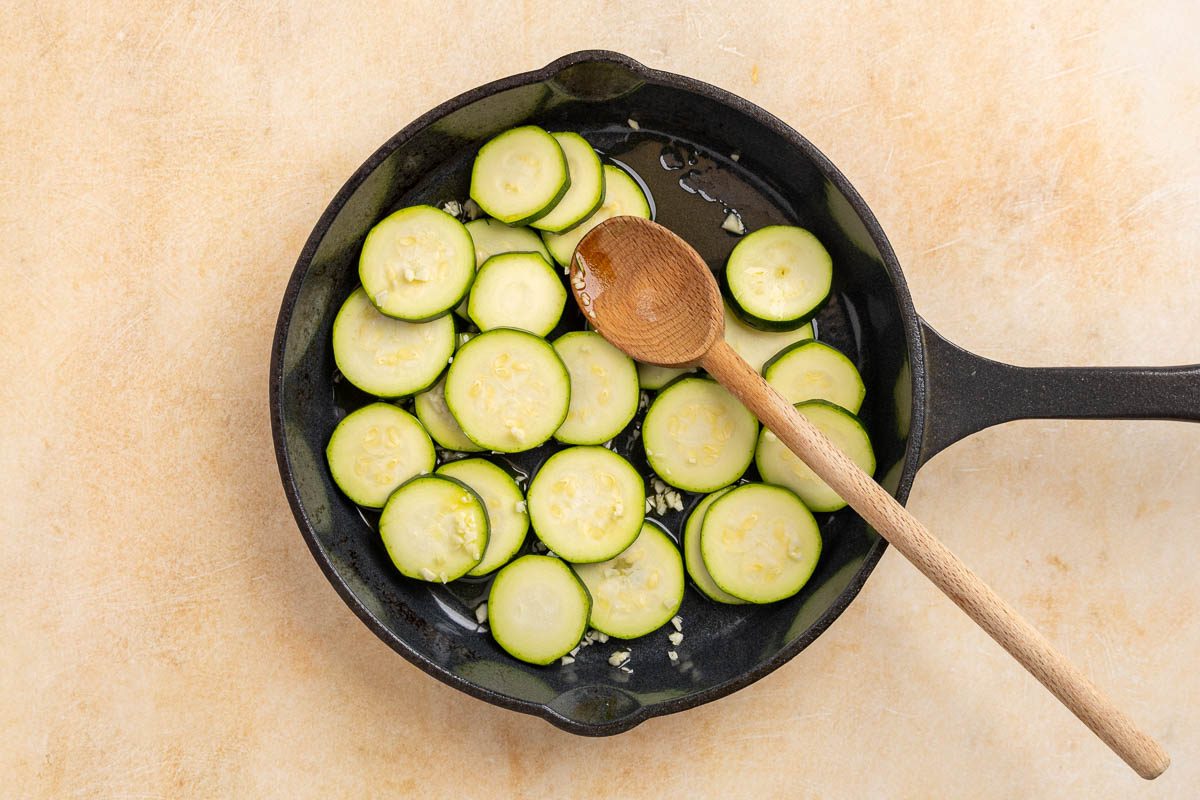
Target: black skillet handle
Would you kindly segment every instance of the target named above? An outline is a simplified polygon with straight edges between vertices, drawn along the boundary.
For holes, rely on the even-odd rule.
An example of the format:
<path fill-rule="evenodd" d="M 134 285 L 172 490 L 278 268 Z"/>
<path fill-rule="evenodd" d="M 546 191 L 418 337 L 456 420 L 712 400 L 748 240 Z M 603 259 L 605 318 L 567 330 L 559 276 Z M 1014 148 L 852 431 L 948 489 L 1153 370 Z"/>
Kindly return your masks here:
<path fill-rule="evenodd" d="M 1035 368 L 1012 366 L 977 356 L 946 340 L 921 320 L 926 364 L 926 422 L 922 444 L 921 464 L 951 444 L 985 428 L 1008 421 L 1023 419 L 1142 419 L 1200 421 L 1200 366 L 1095 368 L 1091 367 Z"/>

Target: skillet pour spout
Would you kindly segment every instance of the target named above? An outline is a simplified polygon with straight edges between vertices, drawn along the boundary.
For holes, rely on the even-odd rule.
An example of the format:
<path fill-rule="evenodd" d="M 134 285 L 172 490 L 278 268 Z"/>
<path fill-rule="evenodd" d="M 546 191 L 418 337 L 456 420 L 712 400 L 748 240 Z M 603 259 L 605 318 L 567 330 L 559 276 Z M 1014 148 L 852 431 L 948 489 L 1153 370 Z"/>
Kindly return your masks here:
<path fill-rule="evenodd" d="M 456 582 L 449 587 L 420 586 L 398 575 L 366 516 L 336 490 L 322 456 L 330 433 L 346 410 L 366 401 L 338 379 L 329 342 L 334 314 L 357 283 L 357 257 L 369 228 L 397 207 L 466 198 L 471 160 L 484 140 L 522 123 L 582 133 L 606 158 L 639 174 L 654 200 L 655 219 L 683 236 L 717 270 L 737 240 L 720 228 L 728 206 L 737 207 L 748 225 L 801 223 L 825 243 L 836 264 L 835 292 L 816 322 L 819 337 L 853 359 L 868 387 L 862 417 L 875 445 L 881 484 L 903 503 L 920 465 L 949 444 L 989 425 L 1030 416 L 1200 419 L 1200 367 L 1136 370 L 1031 370 L 984 360 L 948 343 L 919 319 L 895 254 L 870 209 L 841 172 L 803 136 L 764 110 L 713 85 L 652 69 L 613 51 L 584 51 L 564 56 L 542 69 L 494 81 L 448 100 L 403 128 L 364 162 L 327 206 L 303 248 L 284 294 L 274 338 L 270 374 L 270 410 L 275 449 L 285 493 L 312 556 L 343 600 L 376 635 L 417 667 L 458 690 L 498 706 L 536 715 L 576 735 L 618 734 L 651 717 L 682 711 L 729 695 L 787 663 L 830 626 L 859 592 L 887 544 L 853 512 L 838 512 L 820 519 L 825 546 L 819 565 L 803 591 L 789 600 L 760 607 L 715 607 L 689 588 L 681 612 L 686 636 L 677 665 L 662 657 L 662 646 L 633 643 L 632 673 L 613 672 L 606 660 L 614 646 L 593 644 L 571 666 L 536 667 L 510 659 L 474 621 L 473 607 L 486 595 L 487 583 Z M 552 451 L 543 448 L 500 459 L 514 472 L 529 477 Z M 648 475 L 643 451 L 635 435 L 621 434 L 612 445 Z M 683 510 L 654 516 L 676 534 L 699 496 L 685 493 Z"/>

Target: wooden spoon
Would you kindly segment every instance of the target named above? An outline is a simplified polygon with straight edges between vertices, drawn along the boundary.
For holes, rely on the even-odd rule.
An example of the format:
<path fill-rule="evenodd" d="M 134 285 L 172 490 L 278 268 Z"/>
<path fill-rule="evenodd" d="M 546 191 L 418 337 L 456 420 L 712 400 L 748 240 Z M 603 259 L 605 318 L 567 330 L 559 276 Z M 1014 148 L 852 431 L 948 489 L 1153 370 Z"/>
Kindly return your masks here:
<path fill-rule="evenodd" d="M 893 498 L 780 395 L 724 341 L 722 301 L 716 281 L 696 251 L 671 231 L 653 222 L 635 217 L 615 217 L 594 228 L 580 241 L 571 263 L 571 284 L 575 297 L 590 322 L 606 339 L 638 361 L 666 367 L 700 366 L 726 387 L 841 497 L 1019 662 L 1144 779 L 1154 779 L 1168 767 L 1170 759 L 1159 743 L 1143 732 L 1056 649 Z"/>

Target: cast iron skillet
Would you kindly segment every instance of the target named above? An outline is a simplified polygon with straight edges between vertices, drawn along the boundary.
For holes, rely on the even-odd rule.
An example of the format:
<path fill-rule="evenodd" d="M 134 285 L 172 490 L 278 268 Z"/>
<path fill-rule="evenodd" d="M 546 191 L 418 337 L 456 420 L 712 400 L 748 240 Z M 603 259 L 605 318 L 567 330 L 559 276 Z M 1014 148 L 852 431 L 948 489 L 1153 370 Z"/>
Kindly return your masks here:
<path fill-rule="evenodd" d="M 747 101 L 699 81 L 655 70 L 614 52 L 590 51 L 567 55 L 542 69 L 493 82 L 447 101 L 398 132 L 358 169 L 325 210 L 304 247 L 283 298 L 272 351 L 270 401 L 274 442 L 283 484 L 298 525 L 316 560 L 339 594 L 373 632 L 416 666 L 448 684 L 492 704 L 539 716 L 576 735 L 609 735 L 626 731 L 649 717 L 681 711 L 735 692 L 784 664 L 820 635 L 856 596 L 887 544 L 848 509 L 821 519 L 826 546 L 815 575 L 798 597 L 765 607 L 730 607 L 706 602 L 689 586 L 682 610 L 685 636 L 677 665 L 668 662 L 666 632 L 633 643 L 632 674 L 614 670 L 605 661 L 615 642 L 586 649 L 571 667 L 538 668 L 511 659 L 475 626 L 471 608 L 486 592 L 486 582 L 436 589 L 399 577 L 365 516 L 331 484 L 323 447 L 340 416 L 366 399 L 337 380 L 329 344 L 333 315 L 355 284 L 358 252 L 368 229 L 392 209 L 412 203 L 465 199 L 469 165 L 479 144 L 508 127 L 528 123 L 583 132 L 603 153 L 640 173 L 657 201 L 657 219 L 688 239 L 717 268 L 737 240 L 719 228 L 729 206 L 738 209 L 749 228 L 790 221 L 812 229 L 831 251 L 836 267 L 836 295 L 817 321 L 819 338 L 832 342 L 857 361 L 869 391 L 863 413 L 878 455 L 878 480 L 903 503 L 921 464 L 955 441 L 991 425 L 1020 418 L 1139 418 L 1200 420 L 1200 367 L 1021 369 L 974 356 L 938 336 L 916 313 L 895 255 L 871 211 L 842 174 L 814 146 L 783 122 Z M 545 447 L 511 460 L 507 465 L 529 475 L 549 452 Z M 614 444 L 645 470 L 641 449 L 626 432 Z M 662 522 L 678 533 L 684 514 L 671 513 Z M 687 511 L 699 499 L 686 496 Z"/>

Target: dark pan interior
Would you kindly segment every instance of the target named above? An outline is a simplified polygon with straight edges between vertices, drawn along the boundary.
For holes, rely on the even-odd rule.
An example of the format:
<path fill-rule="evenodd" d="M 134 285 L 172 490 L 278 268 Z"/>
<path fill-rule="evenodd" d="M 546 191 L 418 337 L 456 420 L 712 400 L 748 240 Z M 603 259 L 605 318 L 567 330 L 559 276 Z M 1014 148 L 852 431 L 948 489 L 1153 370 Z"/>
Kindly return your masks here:
<path fill-rule="evenodd" d="M 916 464 L 908 446 L 913 417 L 910 352 L 915 352 L 915 316 L 890 250 L 856 194 L 813 148 L 760 109 L 702 84 L 648 70 L 615 54 L 577 54 L 542 71 L 501 81 L 449 102 L 399 133 L 361 168 L 326 211 L 298 264 L 281 313 L 272 380 L 272 409 L 285 485 L 313 554 L 342 596 L 378 635 L 415 664 L 464 691 L 500 705 L 542 716 L 574 733 L 615 734 L 648 717 L 705 703 L 752 682 L 791 658 L 828 626 L 858 591 L 885 544 L 850 510 L 819 516 L 826 546 L 814 577 L 796 598 L 759 608 L 708 603 L 689 585 L 681 612 L 684 636 L 677 664 L 668 661 L 668 629 L 630 643 L 632 673 L 617 671 L 606 662 L 618 641 L 586 647 L 572 666 L 535 667 L 511 659 L 475 624 L 471 608 L 486 594 L 487 580 L 435 588 L 405 579 L 395 572 L 373 528 L 373 515 L 362 514 L 333 486 L 322 451 L 340 416 L 367 399 L 336 378 L 329 340 L 337 306 L 355 286 L 357 255 L 368 229 L 394 207 L 466 198 L 469 168 L 478 144 L 510 126 L 526 123 L 580 132 L 607 157 L 635 170 L 653 196 L 657 219 L 689 240 L 717 270 L 738 239 L 720 228 L 728 209 L 736 209 L 749 229 L 785 221 L 812 229 L 834 256 L 837 283 L 834 298 L 817 319 L 818 337 L 849 354 L 862 371 L 869 392 L 862 412 L 877 450 L 880 480 L 903 501 Z M 547 445 L 532 452 L 498 459 L 528 477 L 555 448 Z M 613 445 L 649 476 L 640 444 L 627 429 Z M 685 494 L 685 512 L 654 516 L 678 539 L 684 519 L 700 496 Z M 572 308 L 563 325 L 579 329 L 581 319 Z"/>

